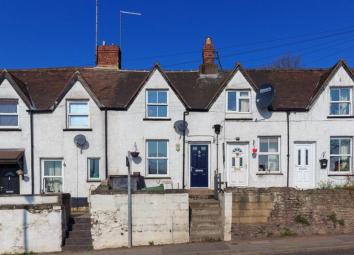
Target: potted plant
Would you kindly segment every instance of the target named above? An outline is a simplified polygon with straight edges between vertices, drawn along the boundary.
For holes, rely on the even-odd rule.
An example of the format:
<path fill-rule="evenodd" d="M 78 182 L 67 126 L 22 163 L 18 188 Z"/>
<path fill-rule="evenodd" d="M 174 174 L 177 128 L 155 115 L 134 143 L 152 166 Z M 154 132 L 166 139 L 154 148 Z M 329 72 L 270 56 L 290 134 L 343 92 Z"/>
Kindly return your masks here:
<path fill-rule="evenodd" d="M 325 151 L 322 155 L 322 158 L 319 160 L 321 169 L 326 169 L 328 164 L 328 159 L 325 158 Z"/>

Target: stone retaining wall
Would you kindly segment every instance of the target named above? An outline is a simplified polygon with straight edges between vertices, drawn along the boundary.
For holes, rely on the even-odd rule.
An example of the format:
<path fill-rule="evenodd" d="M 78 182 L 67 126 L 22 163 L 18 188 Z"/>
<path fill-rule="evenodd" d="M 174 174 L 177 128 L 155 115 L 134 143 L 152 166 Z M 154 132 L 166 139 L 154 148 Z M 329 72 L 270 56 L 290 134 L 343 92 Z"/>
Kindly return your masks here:
<path fill-rule="evenodd" d="M 354 232 L 354 191 L 350 190 L 338 189 L 323 190 L 319 189 L 313 190 L 298 190 L 291 188 L 246 188 L 228 190 L 233 193 L 232 226 L 232 238 L 237 239 L 260 238 L 275 236 L 307 235 L 318 234 L 349 233 Z"/>
<path fill-rule="evenodd" d="M 180 243 L 189 242 L 189 199 L 187 193 L 153 194 L 149 193 L 143 194 L 132 194 L 132 205 L 133 217 L 132 221 L 133 227 L 132 241 L 134 246 Z M 92 194 L 89 200 L 92 225 L 91 231 L 92 235 L 94 249 L 99 249 L 125 247 L 128 245 L 128 217 L 127 213 L 128 207 L 128 201 L 127 194 Z"/>

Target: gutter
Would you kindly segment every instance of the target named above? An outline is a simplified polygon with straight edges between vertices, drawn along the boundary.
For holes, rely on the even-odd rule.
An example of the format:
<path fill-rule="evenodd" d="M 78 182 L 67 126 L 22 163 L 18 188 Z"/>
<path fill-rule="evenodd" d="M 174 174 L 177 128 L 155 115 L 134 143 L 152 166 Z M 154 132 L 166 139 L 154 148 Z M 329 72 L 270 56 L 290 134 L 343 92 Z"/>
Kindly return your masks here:
<path fill-rule="evenodd" d="M 183 132 L 183 146 L 182 150 L 183 155 L 182 164 L 182 189 L 185 189 L 185 140 L 186 134 L 186 130 L 184 127 Z M 183 114 L 183 122 L 186 128 L 185 122 L 186 124 L 186 117 L 189 113 L 188 111 L 184 111 Z"/>
<path fill-rule="evenodd" d="M 286 113 L 287 129 L 287 187 L 289 187 L 289 176 L 290 168 L 289 170 L 290 160 L 290 120 L 289 122 L 290 111 L 287 111 Z"/>
<path fill-rule="evenodd" d="M 108 113 L 106 108 L 105 111 L 105 179 L 108 179 Z"/>
<path fill-rule="evenodd" d="M 34 195 L 34 137 L 33 120 L 33 111 L 30 111 L 30 131 L 31 155 L 31 194 Z"/>

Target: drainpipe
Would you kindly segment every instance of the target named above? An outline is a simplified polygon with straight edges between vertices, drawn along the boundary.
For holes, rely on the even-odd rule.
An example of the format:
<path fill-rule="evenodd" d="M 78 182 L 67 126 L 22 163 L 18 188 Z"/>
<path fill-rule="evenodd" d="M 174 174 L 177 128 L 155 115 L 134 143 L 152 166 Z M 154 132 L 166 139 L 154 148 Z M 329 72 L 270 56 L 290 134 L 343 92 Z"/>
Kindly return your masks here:
<path fill-rule="evenodd" d="M 31 154 L 31 194 L 34 195 L 34 140 L 33 123 L 33 113 L 34 112 L 30 111 L 30 132 Z"/>
<path fill-rule="evenodd" d="M 107 109 L 105 109 L 105 178 L 107 181 L 108 177 L 108 116 Z"/>
<path fill-rule="evenodd" d="M 183 122 L 185 126 L 184 125 L 183 132 L 183 146 L 182 148 L 183 154 L 182 165 L 183 163 L 182 170 L 182 188 L 185 189 L 185 144 L 186 128 L 186 117 L 189 113 L 188 111 L 184 111 L 183 116 Z"/>
<path fill-rule="evenodd" d="M 290 169 L 289 168 L 290 152 L 290 140 L 289 127 L 290 125 L 289 120 L 290 113 L 288 110 L 286 113 L 287 118 L 286 116 L 287 122 L 287 187 L 289 187 L 289 173 Z"/>

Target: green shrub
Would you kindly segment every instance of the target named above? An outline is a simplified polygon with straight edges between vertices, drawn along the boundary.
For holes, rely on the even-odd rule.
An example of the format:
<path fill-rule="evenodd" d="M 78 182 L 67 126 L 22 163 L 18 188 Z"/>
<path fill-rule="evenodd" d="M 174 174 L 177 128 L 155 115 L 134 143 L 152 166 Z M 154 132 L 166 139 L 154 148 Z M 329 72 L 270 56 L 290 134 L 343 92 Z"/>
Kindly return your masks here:
<path fill-rule="evenodd" d="M 295 223 L 300 224 L 307 226 L 311 225 L 308 219 L 305 217 L 301 215 L 297 215 L 294 219 Z"/>
<path fill-rule="evenodd" d="M 288 228 L 284 228 L 284 229 L 281 233 L 280 232 L 281 236 L 285 237 L 294 236 L 298 235 L 296 233 Z"/>
<path fill-rule="evenodd" d="M 332 222 L 334 224 L 335 228 L 338 223 L 340 226 L 344 226 L 345 222 L 344 223 L 344 219 L 337 219 L 337 217 L 336 213 L 332 213 L 332 214 L 328 216 L 328 220 Z"/>

